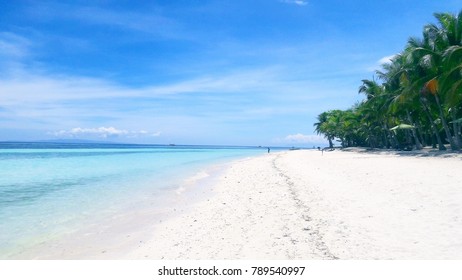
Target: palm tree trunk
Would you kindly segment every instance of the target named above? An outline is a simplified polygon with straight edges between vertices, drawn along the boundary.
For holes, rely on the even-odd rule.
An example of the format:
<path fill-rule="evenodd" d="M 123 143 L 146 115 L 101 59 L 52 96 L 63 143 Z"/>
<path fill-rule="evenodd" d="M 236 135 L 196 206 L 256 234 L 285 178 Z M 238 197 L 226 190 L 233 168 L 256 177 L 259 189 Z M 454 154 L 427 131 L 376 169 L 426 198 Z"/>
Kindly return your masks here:
<path fill-rule="evenodd" d="M 432 130 L 437 140 L 438 144 L 438 149 L 442 151 L 442 150 L 446 150 L 446 148 L 442 142 L 441 138 L 436 127 L 429 111 L 429 109 L 426 103 L 427 102 L 425 98 L 421 98 L 420 101 L 423 107 L 425 113 L 428 119 Z"/>
<path fill-rule="evenodd" d="M 387 136 L 385 132 L 382 132 L 381 135 L 381 147 L 384 148 L 388 148 L 388 145 Z"/>
<path fill-rule="evenodd" d="M 395 137 L 395 135 L 394 133 L 390 131 L 389 127 L 384 121 L 383 125 L 384 129 L 385 129 L 389 145 L 388 148 L 397 148 L 399 145 L 399 143 Z"/>
<path fill-rule="evenodd" d="M 458 108 L 454 107 L 451 109 L 451 113 L 453 121 L 453 125 L 454 137 L 456 144 L 459 148 L 462 147 L 462 143 L 459 132 L 460 128 L 459 124 L 456 122 L 455 121 L 457 118 L 457 109 Z"/>
<path fill-rule="evenodd" d="M 390 132 L 388 127 L 386 123 L 384 121 L 382 124 L 384 131 L 385 138 L 384 139 L 384 143 L 387 149 L 389 149 L 392 145 L 392 138 L 390 136 Z"/>
<path fill-rule="evenodd" d="M 430 134 L 430 138 L 432 142 L 432 148 L 435 149 L 437 148 L 437 143 L 436 145 L 435 139 L 433 135 L 434 134 Z"/>
<path fill-rule="evenodd" d="M 371 148 L 375 148 L 374 141 L 374 139 L 371 133 L 369 131 L 368 137 L 369 147 Z"/>
<path fill-rule="evenodd" d="M 442 124 L 449 142 L 452 150 L 458 150 L 459 148 L 455 142 L 454 139 L 451 134 L 443 113 L 439 98 L 437 94 L 434 94 L 435 99 L 437 104 L 438 110 Z"/>
<path fill-rule="evenodd" d="M 422 129 L 423 126 L 422 126 L 421 122 L 417 120 L 416 123 L 416 127 L 419 129 L 416 129 L 420 140 L 421 140 L 422 147 L 428 146 L 427 145 L 427 143 L 426 139 L 423 134 Z"/>
<path fill-rule="evenodd" d="M 422 148 L 422 146 L 419 140 L 417 135 L 415 127 L 411 129 L 413 137 L 415 142 L 415 146 L 417 150 L 421 150 Z M 415 126 L 415 125 L 408 110 L 406 110 L 408 121 L 409 121 L 411 125 Z"/>

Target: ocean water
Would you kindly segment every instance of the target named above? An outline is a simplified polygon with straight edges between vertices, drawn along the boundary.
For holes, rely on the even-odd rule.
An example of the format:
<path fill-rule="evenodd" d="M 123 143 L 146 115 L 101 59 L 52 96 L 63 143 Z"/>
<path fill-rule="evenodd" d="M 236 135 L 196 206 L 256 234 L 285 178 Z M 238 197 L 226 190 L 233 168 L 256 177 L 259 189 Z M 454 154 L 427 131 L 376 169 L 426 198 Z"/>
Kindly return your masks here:
<path fill-rule="evenodd" d="M 160 208 L 164 198 L 178 189 L 187 177 L 193 176 L 208 166 L 222 162 L 266 153 L 266 149 L 235 147 L 131 145 L 117 144 L 71 144 L 37 143 L 0 143 L 0 258 L 8 258 L 19 252 L 67 233 L 74 231 L 92 221 L 97 221 L 99 217 L 103 218 L 143 203 L 158 203 Z"/>

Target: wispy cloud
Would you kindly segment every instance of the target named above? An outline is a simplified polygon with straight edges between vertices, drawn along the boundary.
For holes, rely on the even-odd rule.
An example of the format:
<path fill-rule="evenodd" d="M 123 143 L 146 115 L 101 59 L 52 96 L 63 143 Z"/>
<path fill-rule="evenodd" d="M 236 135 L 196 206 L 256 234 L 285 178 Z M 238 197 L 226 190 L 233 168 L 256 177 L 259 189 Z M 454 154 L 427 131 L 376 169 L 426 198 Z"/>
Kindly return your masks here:
<path fill-rule="evenodd" d="M 108 118 L 130 118 L 136 115 L 145 114 L 147 119 L 155 113 L 164 113 L 191 112 L 194 105 L 195 115 L 203 115 L 209 117 L 219 112 L 219 116 L 229 116 L 235 119 L 250 118 L 258 118 L 299 113 L 305 113 L 310 110 L 319 110 L 311 105 L 314 99 L 329 99 L 338 97 L 346 93 L 324 83 L 307 79 L 295 79 L 290 75 L 284 75 L 284 69 L 271 68 L 251 69 L 220 75 L 194 78 L 172 82 L 168 84 L 143 87 L 127 87 L 108 80 L 74 76 L 55 76 L 26 73 L 22 72 L 20 76 L 0 78 L 0 104 L 11 111 L 15 115 L 26 117 L 56 118 L 62 116 L 52 122 L 62 121 L 67 118 L 72 119 L 80 119 L 101 117 Z M 164 102 L 169 102 L 167 106 L 163 106 Z M 316 94 L 323 91 L 322 95 Z"/>
<path fill-rule="evenodd" d="M 83 24 L 93 26 L 110 26 L 124 30 L 146 33 L 163 37 L 174 38 L 181 33 L 183 35 L 187 34 L 179 31 L 180 24 L 173 18 L 162 15 L 159 9 L 149 9 L 149 11 L 119 11 L 112 9 L 106 8 L 96 5 L 78 5 L 67 3 L 40 3 L 40 5 L 31 6 L 29 10 L 29 14 L 42 20 L 57 20 L 74 21 Z"/>
<path fill-rule="evenodd" d="M 0 32 L 0 57 L 21 58 L 30 54 L 28 49 L 31 43 L 27 38 L 18 35 L 13 33 L 7 32 Z"/>
<path fill-rule="evenodd" d="M 396 57 L 396 54 L 392 55 L 391 55 L 383 57 L 376 61 L 374 65 L 373 66 L 369 66 L 367 69 L 368 72 L 374 72 L 377 70 L 381 69 L 382 65 L 391 63 L 392 59 Z"/>
<path fill-rule="evenodd" d="M 228 138 L 247 134 L 254 130 L 256 126 L 264 132 L 268 123 L 282 127 L 306 127 L 307 120 L 298 116 L 305 116 L 316 113 L 326 105 L 319 105 L 313 100 L 330 100 L 346 94 L 321 82 L 300 79 L 293 79 L 292 75 L 286 75 L 284 69 L 272 68 L 240 70 L 232 73 L 206 76 L 144 87 L 128 87 L 107 79 L 63 75 L 57 76 L 24 72 L 19 76 L 0 77 L 0 103 L 7 112 L 1 113 L 9 118 L 2 118 L 3 127 L 49 131 L 48 136 L 63 138 L 84 138 L 94 139 L 115 138 L 138 142 L 161 142 L 168 143 L 182 141 L 176 139 L 187 139 L 192 142 L 196 139 L 202 139 L 205 135 L 218 131 L 222 139 L 216 141 L 226 142 Z M 289 137 L 280 143 L 298 143 L 300 139 Z M 267 136 L 267 142 L 278 135 Z"/>
<path fill-rule="evenodd" d="M 380 65 L 385 64 L 391 63 L 393 58 L 397 57 L 396 56 L 396 54 L 393 55 L 387 56 L 386 56 L 380 59 L 378 62 Z"/>
<path fill-rule="evenodd" d="M 284 137 L 278 137 L 273 139 L 273 145 L 288 146 L 303 146 L 307 147 L 320 146 L 324 146 L 328 144 L 326 139 L 320 135 L 308 134 L 298 133 L 294 133 L 296 134 L 290 134 Z"/>
<path fill-rule="evenodd" d="M 0 78 L 0 91 L 4 94 L 0 95 L 0 102 L 5 105 L 12 104 L 19 104 L 87 100 L 99 100 L 119 98 L 128 98 L 132 99 L 143 98 L 150 98 L 181 94 L 208 93 L 216 95 L 235 94 L 248 92 L 257 93 L 263 93 L 267 96 L 280 96 L 281 91 L 286 94 L 286 98 L 297 93 L 304 93 L 315 85 L 308 80 L 294 80 L 290 77 L 285 76 L 282 69 L 270 68 L 253 69 L 213 76 L 200 77 L 174 82 L 168 84 L 143 87 L 128 87 L 103 79 L 64 75 L 56 76 L 33 74 L 22 72 L 20 77 Z M 322 85 L 327 93 L 328 87 Z"/>
<path fill-rule="evenodd" d="M 109 25 L 115 26 L 129 30 L 157 34 L 170 37 L 172 36 L 172 30 L 177 24 L 174 20 L 151 12 L 149 14 L 124 12 L 122 13 L 114 11 L 106 10 L 94 7 L 89 7 L 76 10 L 72 15 L 75 19 L 94 24 Z"/>
<path fill-rule="evenodd" d="M 295 134 L 289 135 L 284 138 L 283 137 L 283 141 L 287 143 L 300 144 L 317 144 L 326 142 L 325 138 L 319 135 L 306 135 L 299 133 Z"/>
<path fill-rule="evenodd" d="M 291 4 L 294 4 L 300 6 L 304 6 L 308 4 L 308 1 L 304 0 L 280 0 L 280 2 Z"/>
<path fill-rule="evenodd" d="M 151 133 L 145 130 L 133 131 L 119 129 L 112 127 L 85 128 L 78 127 L 68 130 L 61 130 L 48 133 L 57 137 L 70 137 L 74 138 L 79 137 L 86 137 L 109 138 L 116 138 L 122 136 L 129 138 L 146 137 L 146 136 L 155 137 L 162 135 L 160 132 Z"/>

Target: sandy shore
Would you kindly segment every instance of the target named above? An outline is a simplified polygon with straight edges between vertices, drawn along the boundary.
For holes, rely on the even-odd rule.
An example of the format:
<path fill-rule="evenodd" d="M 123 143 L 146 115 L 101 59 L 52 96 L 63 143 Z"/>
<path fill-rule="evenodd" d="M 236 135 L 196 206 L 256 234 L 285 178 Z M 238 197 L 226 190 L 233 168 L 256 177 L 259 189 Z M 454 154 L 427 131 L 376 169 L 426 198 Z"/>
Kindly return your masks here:
<path fill-rule="evenodd" d="M 340 151 L 326 152 L 300 150 L 276 153 L 239 161 L 230 166 L 214 183 L 203 190 L 212 194 L 195 204 L 192 209 L 163 221 L 157 221 L 151 236 L 138 244 L 135 249 L 118 257 L 132 259 L 462 259 L 462 183 L 461 179 L 462 159 L 459 155 L 419 156 L 407 154 L 344 152 Z"/>
<path fill-rule="evenodd" d="M 144 202 L 118 214 L 32 248 L 27 248 L 8 258 L 17 259 L 245 259 L 450 259 L 462 259 L 462 158 L 461 154 L 369 152 L 359 150 L 326 152 L 300 150 L 274 153 L 241 160 L 222 166 L 214 166 L 185 181 L 172 195 L 166 196 L 165 207 L 160 209 L 148 196 Z"/>

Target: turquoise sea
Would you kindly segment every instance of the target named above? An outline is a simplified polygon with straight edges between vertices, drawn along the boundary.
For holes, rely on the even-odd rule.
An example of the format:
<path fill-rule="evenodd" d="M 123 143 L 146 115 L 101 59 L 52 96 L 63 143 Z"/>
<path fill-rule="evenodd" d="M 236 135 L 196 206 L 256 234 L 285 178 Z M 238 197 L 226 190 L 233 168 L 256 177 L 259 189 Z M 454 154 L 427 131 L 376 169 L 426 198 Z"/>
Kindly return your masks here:
<path fill-rule="evenodd" d="M 76 230 L 90 222 L 98 221 L 98 217 L 108 217 L 144 203 L 157 204 L 161 207 L 167 197 L 180 187 L 186 178 L 193 176 L 208 166 L 250 156 L 263 154 L 267 152 L 265 148 L 240 147 L 189 146 L 136 145 L 122 144 L 79 144 L 2 142 L 0 146 L 0 259 L 11 258 L 16 253 Z"/>

